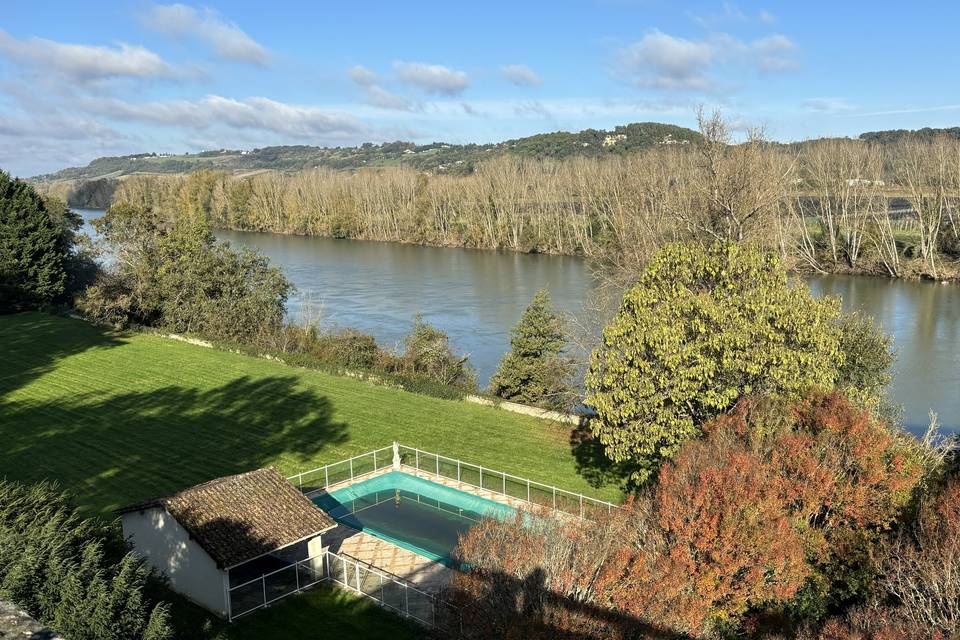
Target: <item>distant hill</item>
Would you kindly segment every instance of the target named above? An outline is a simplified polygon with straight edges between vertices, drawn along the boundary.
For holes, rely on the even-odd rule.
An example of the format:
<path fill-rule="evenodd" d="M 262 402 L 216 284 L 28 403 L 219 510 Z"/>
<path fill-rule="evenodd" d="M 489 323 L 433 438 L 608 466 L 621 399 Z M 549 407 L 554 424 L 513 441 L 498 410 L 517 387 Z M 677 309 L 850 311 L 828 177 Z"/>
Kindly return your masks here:
<path fill-rule="evenodd" d="M 884 143 L 893 143 L 908 139 L 932 140 L 941 135 L 956 139 L 960 139 L 960 127 L 952 127 L 950 128 L 924 128 L 916 130 L 908 130 L 902 129 L 867 132 L 863 133 L 858 137 L 862 140 Z"/>
<path fill-rule="evenodd" d="M 73 181 L 82 182 L 139 174 L 178 174 L 200 169 L 216 169 L 239 175 L 267 170 L 289 172 L 318 167 L 347 170 L 363 167 L 403 165 L 430 172 L 460 174 L 470 173 L 477 162 L 500 153 L 509 153 L 532 158 L 565 158 L 575 156 L 595 157 L 629 153 L 658 144 L 685 144 L 698 141 L 700 134 L 687 128 L 662 123 L 635 123 L 617 127 L 612 131 L 590 129 L 575 133 L 565 132 L 546 133 L 498 143 L 457 145 L 439 142 L 423 145 L 400 141 L 381 144 L 366 143 L 357 147 L 276 146 L 250 150 L 221 150 L 179 155 L 148 153 L 95 159 L 84 167 L 75 167 L 34 177 L 37 182 Z"/>

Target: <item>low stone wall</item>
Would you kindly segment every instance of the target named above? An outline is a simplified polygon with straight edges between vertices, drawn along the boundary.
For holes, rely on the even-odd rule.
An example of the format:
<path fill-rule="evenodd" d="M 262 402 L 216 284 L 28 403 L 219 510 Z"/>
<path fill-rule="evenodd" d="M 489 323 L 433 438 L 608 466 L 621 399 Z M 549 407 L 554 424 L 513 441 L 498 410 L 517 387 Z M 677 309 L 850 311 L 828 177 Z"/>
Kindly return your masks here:
<path fill-rule="evenodd" d="M 589 416 L 577 414 L 564 413 L 516 403 L 507 401 L 496 401 L 483 397 L 472 395 L 468 395 L 464 397 L 465 401 L 488 406 L 493 406 L 507 411 L 530 416 L 546 420 L 575 425 L 585 424 L 589 420 Z"/>
<path fill-rule="evenodd" d="M 63 637 L 55 633 L 37 622 L 26 613 L 11 603 L 0 599 L 0 639 L 19 640 L 63 640 Z"/>

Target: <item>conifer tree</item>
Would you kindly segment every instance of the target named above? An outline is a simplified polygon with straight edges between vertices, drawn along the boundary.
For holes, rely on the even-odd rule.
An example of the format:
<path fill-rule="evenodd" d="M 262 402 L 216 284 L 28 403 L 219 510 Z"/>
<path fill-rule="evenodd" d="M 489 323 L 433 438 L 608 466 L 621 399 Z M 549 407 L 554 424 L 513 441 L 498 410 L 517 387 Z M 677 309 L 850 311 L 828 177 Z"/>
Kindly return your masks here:
<path fill-rule="evenodd" d="M 71 640 L 166 640 L 171 637 L 168 608 L 164 605 L 153 605 L 143 594 L 150 573 L 137 556 L 117 551 L 123 547 L 115 529 L 81 517 L 72 502 L 52 484 L 43 483 L 30 487 L 0 480 L 0 596 L 12 601 L 42 622 Z"/>
<path fill-rule="evenodd" d="M 490 382 L 489 391 L 494 395 L 512 401 L 554 409 L 562 409 L 568 406 L 572 387 L 573 361 L 564 355 L 567 344 L 561 319 L 554 310 L 546 290 L 541 290 L 534 297 L 517 324 L 511 331 L 511 350 L 504 356 Z"/>
<path fill-rule="evenodd" d="M 49 211 L 42 197 L 26 182 L 11 178 L 7 173 L 0 171 L 0 310 L 14 311 L 50 302 L 62 294 L 67 280 L 65 265 L 69 252 L 65 236 Z"/>

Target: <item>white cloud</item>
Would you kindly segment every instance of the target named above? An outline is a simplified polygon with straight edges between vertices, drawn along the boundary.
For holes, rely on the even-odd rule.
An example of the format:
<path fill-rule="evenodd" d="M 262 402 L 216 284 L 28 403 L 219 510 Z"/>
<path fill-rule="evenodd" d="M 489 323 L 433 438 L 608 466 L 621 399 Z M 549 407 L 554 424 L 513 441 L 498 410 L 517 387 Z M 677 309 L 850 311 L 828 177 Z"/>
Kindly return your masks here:
<path fill-rule="evenodd" d="M 759 23 L 765 25 L 771 25 L 777 22 L 776 16 L 763 8 L 755 14 L 747 13 L 737 5 L 730 2 L 724 2 L 720 10 L 709 13 L 695 13 L 691 11 L 687 12 L 688 17 L 700 26 L 710 30 L 717 30 L 731 25 Z"/>
<path fill-rule="evenodd" d="M 375 84 L 366 87 L 367 102 L 374 106 L 385 109 L 391 109 L 408 111 L 414 110 L 416 106 L 413 102 L 402 96 L 393 93 Z"/>
<path fill-rule="evenodd" d="M 393 66 L 400 80 L 406 83 L 417 87 L 430 94 L 454 96 L 460 93 L 468 87 L 470 83 L 468 75 L 462 71 L 453 70 L 445 66 L 429 64 L 397 61 Z"/>
<path fill-rule="evenodd" d="M 818 97 L 806 99 L 802 102 L 802 106 L 807 109 L 812 111 L 827 112 L 831 112 L 850 111 L 853 107 L 846 98 L 834 97 Z"/>
<path fill-rule="evenodd" d="M 222 127 L 237 129 L 255 129 L 297 138 L 305 138 L 312 142 L 354 139 L 371 134 L 367 125 L 348 114 L 312 106 L 295 105 L 260 97 L 236 99 L 215 95 L 209 95 L 199 100 L 171 100 L 134 103 L 114 98 L 90 96 L 78 98 L 75 105 L 89 113 L 120 121 L 133 121 L 159 125 L 199 129 Z"/>
<path fill-rule="evenodd" d="M 270 55 L 267 49 L 253 39 L 235 24 L 226 20 L 214 10 L 207 8 L 198 9 L 182 4 L 155 5 L 146 13 L 145 22 L 150 28 L 168 35 L 181 38 L 193 38 L 209 45 L 221 58 L 264 66 L 269 61 Z"/>
<path fill-rule="evenodd" d="M 717 89 L 719 85 L 716 73 L 721 67 L 732 65 L 764 72 L 784 72 L 797 67 L 793 55 L 798 47 L 784 34 L 772 34 L 746 43 L 726 33 L 715 33 L 704 39 L 695 40 L 678 37 L 654 30 L 636 42 L 620 49 L 617 72 L 635 85 L 665 90 L 710 91 Z"/>
<path fill-rule="evenodd" d="M 378 75 L 374 72 L 361 65 L 357 64 L 349 68 L 347 72 L 348 76 L 357 84 L 363 86 L 368 86 L 376 84 L 379 80 Z"/>
<path fill-rule="evenodd" d="M 84 45 L 63 43 L 41 38 L 17 39 L 0 28 L 0 53 L 23 65 L 31 66 L 48 73 L 53 73 L 80 82 L 85 82 L 122 77 L 146 78 L 170 76 L 174 75 L 174 69 L 158 55 L 142 47 L 120 43 L 115 47 Z"/>
<path fill-rule="evenodd" d="M 367 103 L 378 108 L 407 111 L 415 110 L 417 106 L 414 102 L 402 96 L 385 89 L 378 84 L 380 79 L 377 73 L 359 64 L 351 67 L 347 70 L 348 76 L 358 85 L 364 88 Z"/>
<path fill-rule="evenodd" d="M 526 65 L 518 64 L 512 64 L 501 67 L 501 72 L 506 79 L 517 86 L 538 86 L 543 82 L 541 77 Z"/>
<path fill-rule="evenodd" d="M 796 49 L 795 43 L 789 38 L 781 34 L 773 34 L 753 41 L 748 48 L 748 54 L 755 57 L 757 66 L 764 71 L 776 72 L 790 70 L 796 68 L 796 62 L 792 57 Z"/>
<path fill-rule="evenodd" d="M 659 31 L 654 31 L 645 35 L 641 40 L 626 47 L 620 53 L 621 67 L 639 84 L 647 84 L 662 89 L 682 89 L 707 90 L 712 84 L 707 73 L 716 62 L 721 53 L 712 43 L 705 41 L 695 41 L 672 36 Z"/>

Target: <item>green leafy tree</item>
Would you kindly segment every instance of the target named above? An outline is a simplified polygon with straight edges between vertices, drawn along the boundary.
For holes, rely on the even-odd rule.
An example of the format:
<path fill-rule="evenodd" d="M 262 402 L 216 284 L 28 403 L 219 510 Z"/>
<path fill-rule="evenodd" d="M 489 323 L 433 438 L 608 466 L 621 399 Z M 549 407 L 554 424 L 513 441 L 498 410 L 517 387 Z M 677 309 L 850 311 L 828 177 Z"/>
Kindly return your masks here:
<path fill-rule="evenodd" d="M 59 210 L 51 211 L 44 200 L 31 185 L 21 180 L 11 178 L 7 173 L 0 171 L 0 311 L 14 311 L 34 307 L 52 302 L 63 294 L 67 280 L 66 263 L 69 257 L 73 231 L 78 227 L 78 219 L 64 207 Z"/>
<path fill-rule="evenodd" d="M 563 355 L 567 343 L 561 320 L 551 305 L 549 294 L 541 289 L 524 312 L 519 322 L 511 331 L 511 350 L 504 356 L 489 384 L 490 393 L 508 400 L 555 409 L 562 409 L 569 405 L 572 392 L 571 378 L 573 373 L 573 361 Z"/>
<path fill-rule="evenodd" d="M 612 461 L 633 466 L 632 481 L 645 482 L 665 458 L 672 457 L 683 442 L 700 434 L 700 426 L 707 420 L 730 409 L 741 397 L 758 392 L 790 397 L 812 388 L 830 389 L 836 384 L 844 360 L 837 321 L 841 312 L 835 299 L 815 299 L 804 285 L 789 285 L 778 257 L 754 247 L 719 242 L 706 249 L 693 243 L 669 245 L 655 255 L 634 287 L 627 291 L 617 314 L 603 332 L 601 345 L 594 351 L 586 378 L 587 404 L 597 411 L 591 428 Z"/>
<path fill-rule="evenodd" d="M 132 323 L 163 327 L 174 331 L 199 334 L 221 339 L 248 341 L 270 334 L 282 325 L 285 304 L 292 287 L 278 268 L 272 267 L 264 255 L 243 248 L 236 250 L 227 243 L 217 241 L 201 217 L 170 223 L 149 209 L 123 205 L 110 209 L 106 216 L 95 223 L 116 257 L 115 267 L 104 272 L 77 304 L 89 317 L 120 326 Z"/>

